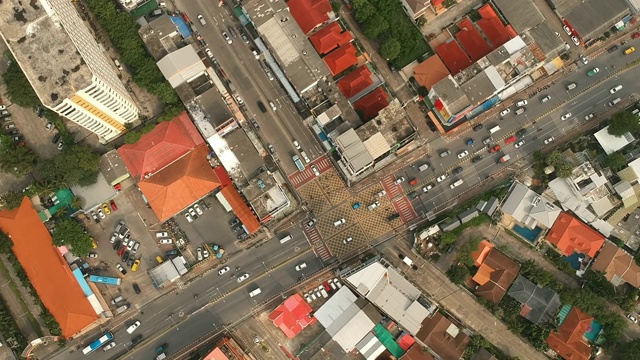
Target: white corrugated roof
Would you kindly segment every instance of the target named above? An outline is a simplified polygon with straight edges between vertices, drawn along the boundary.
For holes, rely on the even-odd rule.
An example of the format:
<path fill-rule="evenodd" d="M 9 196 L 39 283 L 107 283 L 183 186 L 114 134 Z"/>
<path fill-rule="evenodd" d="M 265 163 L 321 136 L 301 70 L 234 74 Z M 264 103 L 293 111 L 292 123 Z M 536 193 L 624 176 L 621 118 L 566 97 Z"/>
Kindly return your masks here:
<path fill-rule="evenodd" d="M 204 64 L 201 60 L 192 46 L 186 46 L 169 54 L 156 63 L 157 65 L 165 77 L 174 89 L 183 83 L 190 80 L 206 71 L 206 68 Z"/>
<path fill-rule="evenodd" d="M 333 337 L 333 340 L 341 346 L 344 351 L 348 353 L 353 350 L 357 343 L 367 335 L 372 330 L 375 325 L 373 321 L 362 311 L 358 311 Z"/>
<path fill-rule="evenodd" d="M 322 306 L 313 314 L 325 328 L 329 328 L 339 317 L 345 313 L 350 306 L 356 301 L 357 297 L 347 287 L 343 286 Z"/>

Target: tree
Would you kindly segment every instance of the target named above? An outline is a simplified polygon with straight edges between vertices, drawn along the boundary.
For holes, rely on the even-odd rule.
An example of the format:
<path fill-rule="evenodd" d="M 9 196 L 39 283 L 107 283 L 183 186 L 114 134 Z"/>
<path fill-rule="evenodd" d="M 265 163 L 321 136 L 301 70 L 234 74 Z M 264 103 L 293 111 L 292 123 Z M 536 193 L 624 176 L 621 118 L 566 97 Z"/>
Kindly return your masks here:
<path fill-rule="evenodd" d="M 561 178 L 568 178 L 572 175 L 573 169 L 573 168 L 569 162 L 563 160 L 561 161 L 555 165 L 555 171 L 557 176 Z"/>
<path fill-rule="evenodd" d="M 625 167 L 627 164 L 627 160 L 625 156 L 619 152 L 615 152 L 606 157 L 606 164 L 610 169 L 614 171 L 618 171 Z"/>
<path fill-rule="evenodd" d="M 464 266 L 459 264 L 454 264 L 447 270 L 446 274 L 448 277 L 453 283 L 460 284 L 464 283 L 464 282 L 469 274 L 469 273 L 468 269 Z"/>
<path fill-rule="evenodd" d="M 129 132 L 125 134 L 124 139 L 125 144 L 133 144 L 140 140 L 141 136 L 143 135 L 141 131 L 135 130 Z"/>
<path fill-rule="evenodd" d="M 0 168 L 3 172 L 12 174 L 19 177 L 24 176 L 32 170 L 37 161 L 37 156 L 31 149 L 26 146 L 17 146 L 11 137 L 4 135 L 0 135 Z"/>
<path fill-rule="evenodd" d="M 17 62 L 10 56 L 10 62 L 6 71 L 2 76 L 7 89 L 7 96 L 11 101 L 13 103 L 26 108 L 35 108 L 40 105 L 40 101 L 28 80 Z"/>
<path fill-rule="evenodd" d="M 378 13 L 374 13 L 367 21 L 363 22 L 363 32 L 367 37 L 372 39 L 376 39 L 382 34 L 389 29 L 389 22 Z"/>
<path fill-rule="evenodd" d="M 12 241 L 7 234 L 1 231 L 0 232 L 0 253 L 3 254 L 8 254 L 12 251 L 13 243 Z"/>
<path fill-rule="evenodd" d="M 362 23 L 366 21 L 373 15 L 376 13 L 376 8 L 367 0 L 353 0 L 351 3 L 355 12 L 355 17 L 358 22 Z"/>
<path fill-rule="evenodd" d="M 401 46 L 397 39 L 391 38 L 384 42 L 381 47 L 380 51 L 380 55 L 384 58 L 388 60 L 392 60 L 396 59 L 399 54 L 401 50 Z"/>
<path fill-rule="evenodd" d="M 82 208 L 84 204 L 84 200 L 81 198 L 77 196 L 74 196 L 72 200 L 70 205 L 74 210 L 78 210 Z"/>
<path fill-rule="evenodd" d="M 53 236 L 53 244 L 57 246 L 62 246 L 67 245 L 71 247 L 74 255 L 81 257 L 84 257 L 88 255 L 92 246 L 92 242 L 90 237 L 84 230 L 83 226 L 75 219 L 63 219 L 56 222 L 55 229 Z"/>
<path fill-rule="evenodd" d="M 616 352 L 613 358 L 618 359 L 633 359 L 637 358 L 640 353 L 640 339 L 636 339 L 628 342 L 621 346 L 616 349 Z"/>
<path fill-rule="evenodd" d="M 11 190 L 6 193 L 0 196 L 0 201 L 3 208 L 9 210 L 18 208 L 21 204 L 24 197 L 22 193 L 15 191 Z"/>
<path fill-rule="evenodd" d="M 562 155 L 559 150 L 555 150 L 548 154 L 548 155 L 546 159 L 546 162 L 548 165 L 555 166 L 561 161 L 562 161 Z"/>
<path fill-rule="evenodd" d="M 38 168 L 38 172 L 42 179 L 53 183 L 59 186 L 70 186 L 75 185 L 86 186 L 96 183 L 99 172 L 99 168 L 100 156 L 89 147 L 78 145 L 73 145 L 68 148 L 68 150 L 41 164 Z"/>
<path fill-rule="evenodd" d="M 628 132 L 633 134 L 637 134 L 640 130 L 640 125 L 636 116 L 631 113 L 626 111 L 622 111 L 612 116 L 609 122 L 608 133 L 614 136 L 622 136 Z"/>

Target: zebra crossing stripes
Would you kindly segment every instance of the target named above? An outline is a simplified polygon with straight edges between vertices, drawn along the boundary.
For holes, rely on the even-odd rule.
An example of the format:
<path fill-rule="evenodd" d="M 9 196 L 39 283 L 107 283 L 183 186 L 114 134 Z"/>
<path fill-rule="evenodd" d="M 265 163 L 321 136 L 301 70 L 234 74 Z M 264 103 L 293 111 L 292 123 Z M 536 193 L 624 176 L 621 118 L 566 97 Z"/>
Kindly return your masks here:
<path fill-rule="evenodd" d="M 324 242 L 318 230 L 314 227 L 308 228 L 303 229 L 305 236 L 310 244 L 313 248 L 316 255 L 324 262 L 328 261 L 332 256 L 329 249 Z"/>

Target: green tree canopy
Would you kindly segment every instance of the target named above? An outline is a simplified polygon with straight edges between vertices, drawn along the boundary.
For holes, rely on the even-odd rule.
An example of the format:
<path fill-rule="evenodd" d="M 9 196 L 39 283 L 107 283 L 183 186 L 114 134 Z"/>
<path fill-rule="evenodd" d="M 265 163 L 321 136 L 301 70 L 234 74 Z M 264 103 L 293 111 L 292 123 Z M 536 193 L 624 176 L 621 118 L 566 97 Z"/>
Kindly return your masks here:
<path fill-rule="evenodd" d="M 11 190 L 0 196 L 0 200 L 2 208 L 9 210 L 17 208 L 21 205 L 24 195 L 20 192 Z"/>
<path fill-rule="evenodd" d="M 13 243 L 12 241 L 7 234 L 1 231 L 0 232 L 0 253 L 4 254 L 8 254 L 12 251 Z"/>
<path fill-rule="evenodd" d="M 628 132 L 635 134 L 639 133 L 640 127 L 640 123 L 635 115 L 627 111 L 623 111 L 616 114 L 611 117 L 609 122 L 608 133 L 614 136 L 621 136 Z"/>
<path fill-rule="evenodd" d="M 468 269 L 464 266 L 458 264 L 454 264 L 447 270 L 446 274 L 451 281 L 457 284 L 463 284 L 466 279 L 469 274 L 469 273 Z"/>
<path fill-rule="evenodd" d="M 401 50 L 401 44 L 396 39 L 392 38 L 384 42 L 381 47 L 380 54 L 382 57 L 388 60 L 394 60 L 399 54 Z"/>
<path fill-rule="evenodd" d="M 556 175 L 561 178 L 569 178 L 571 175 L 573 170 L 573 166 L 568 162 L 563 160 L 555 165 L 553 166 L 555 167 Z"/>
<path fill-rule="evenodd" d="M 627 160 L 625 156 L 619 152 L 615 152 L 607 156 L 605 165 L 609 167 L 610 169 L 614 171 L 618 171 L 625 167 L 627 164 Z"/>
<path fill-rule="evenodd" d="M 636 339 L 631 341 L 624 344 L 624 346 L 621 346 L 616 349 L 616 352 L 613 358 L 618 359 L 635 359 L 639 357 L 640 351 L 640 339 Z"/>
<path fill-rule="evenodd" d="M 9 173 L 19 177 L 26 175 L 31 171 L 37 162 L 37 156 L 30 148 L 25 145 L 18 146 L 13 140 L 12 138 L 6 135 L 0 135 L 0 170 L 5 173 Z"/>
<path fill-rule="evenodd" d="M 99 170 L 99 166 L 100 156 L 89 147 L 77 145 L 73 145 L 66 151 L 45 162 L 40 164 L 38 171 L 43 180 L 51 182 L 59 186 L 68 186 L 77 185 L 86 186 L 96 183 Z"/>
<path fill-rule="evenodd" d="M 7 89 L 7 96 L 11 101 L 13 103 L 26 108 L 35 108 L 40 105 L 40 101 L 28 80 L 20 67 L 13 57 L 9 57 L 11 61 L 6 71 L 2 76 Z"/>
<path fill-rule="evenodd" d="M 59 246 L 67 245 L 71 247 L 73 254 L 80 257 L 84 257 L 88 255 L 92 246 L 92 242 L 90 236 L 85 231 L 82 225 L 77 220 L 68 218 L 57 221 L 55 225 L 55 230 L 53 234 L 53 241 L 54 245 Z"/>

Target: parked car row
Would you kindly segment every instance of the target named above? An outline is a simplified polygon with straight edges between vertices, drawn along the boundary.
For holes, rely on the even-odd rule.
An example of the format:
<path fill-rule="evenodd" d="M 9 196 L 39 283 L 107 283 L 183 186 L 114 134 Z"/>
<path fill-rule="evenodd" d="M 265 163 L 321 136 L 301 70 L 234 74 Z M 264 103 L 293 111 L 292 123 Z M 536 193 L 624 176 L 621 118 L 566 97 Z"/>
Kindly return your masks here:
<path fill-rule="evenodd" d="M 245 240 L 248 235 L 243 225 L 237 217 L 233 217 L 230 221 L 229 219 L 229 225 L 236 236 L 238 240 Z"/>
<path fill-rule="evenodd" d="M 108 215 L 112 213 L 118 211 L 118 208 L 114 200 L 110 200 L 109 204 L 105 203 L 104 203 L 100 206 L 95 211 L 91 211 L 91 217 L 96 223 L 100 223 L 101 219 L 105 219 L 107 214 Z"/>
<path fill-rule="evenodd" d="M 115 232 L 111 235 L 110 241 L 113 245 L 113 249 L 116 250 L 118 255 L 125 264 L 133 271 L 137 271 L 141 261 L 135 257 L 140 247 L 140 242 L 131 239 L 131 235 L 130 231 L 126 226 L 124 220 L 120 220 L 115 227 Z M 117 263 L 116 267 L 120 266 L 119 270 L 125 275 L 127 271 L 118 264 Z"/>
<path fill-rule="evenodd" d="M 310 303 L 315 300 L 319 298 L 328 298 L 330 293 L 337 290 L 343 286 L 338 279 L 334 278 L 323 282 L 317 289 L 315 288 L 311 290 L 303 296 L 308 303 Z"/>
<path fill-rule="evenodd" d="M 189 208 L 185 211 L 184 215 L 188 222 L 190 223 L 198 219 L 199 216 L 203 215 L 203 211 L 199 204 L 194 204 L 193 206 Z"/>
<path fill-rule="evenodd" d="M 11 137 L 16 145 L 21 146 L 25 146 L 24 137 L 20 132 L 20 131 L 13 122 L 11 115 L 7 109 L 5 105 L 0 105 L 0 117 L 5 125 L 4 126 L 5 130 L 5 134 Z"/>

